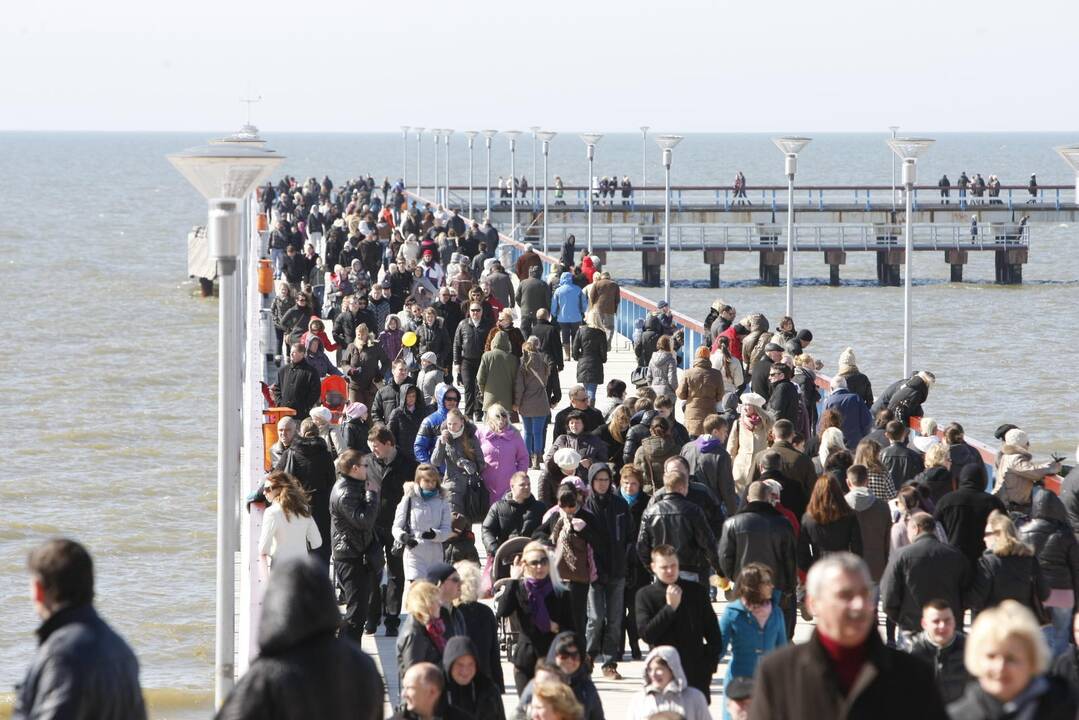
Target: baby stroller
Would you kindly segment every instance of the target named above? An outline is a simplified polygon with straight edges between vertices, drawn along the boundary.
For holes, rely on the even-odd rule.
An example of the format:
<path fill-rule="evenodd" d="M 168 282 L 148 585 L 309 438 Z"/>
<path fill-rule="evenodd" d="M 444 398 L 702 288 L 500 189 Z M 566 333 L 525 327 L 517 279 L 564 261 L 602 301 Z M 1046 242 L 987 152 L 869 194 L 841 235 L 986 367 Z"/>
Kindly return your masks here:
<path fill-rule="evenodd" d="M 527 544 L 532 540 L 528 537 L 520 536 L 508 539 L 500 545 L 495 554 L 491 571 L 491 577 L 493 585 L 493 592 L 496 597 L 507 588 L 511 582 L 510 571 L 514 558 L 520 555 Z M 497 631 L 499 647 L 504 650 L 507 661 L 512 661 L 518 640 L 520 630 L 515 617 L 500 618 Z"/>

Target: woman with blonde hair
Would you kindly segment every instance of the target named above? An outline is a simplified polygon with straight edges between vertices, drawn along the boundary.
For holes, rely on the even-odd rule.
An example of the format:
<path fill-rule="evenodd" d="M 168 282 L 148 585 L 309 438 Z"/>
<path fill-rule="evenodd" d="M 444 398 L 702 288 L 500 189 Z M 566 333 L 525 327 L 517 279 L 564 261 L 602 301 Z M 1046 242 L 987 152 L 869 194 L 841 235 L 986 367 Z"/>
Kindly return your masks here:
<path fill-rule="evenodd" d="M 496 403 L 487 408 L 484 424 L 478 428 L 476 435 L 484 462 L 482 477 L 489 494 L 490 505 L 503 497 L 510 488 L 510 479 L 517 472 L 527 472 L 531 464 L 526 444 L 520 432 L 511 424 L 509 411 L 500 404 Z M 474 522 L 480 522 L 485 518 L 477 518 Z"/>
<path fill-rule="evenodd" d="M 615 474 L 620 472 L 624 462 L 623 453 L 626 439 L 626 435 L 631 423 L 631 413 L 625 404 L 620 404 L 613 410 L 607 422 L 595 430 L 593 434 L 599 437 L 606 445 L 608 452 L 607 462 L 613 469 Z"/>
<path fill-rule="evenodd" d="M 410 582 L 425 577 L 430 566 L 443 561 L 444 554 L 443 545 L 452 535 L 450 498 L 442 487 L 442 475 L 434 465 L 423 463 L 416 468 L 414 482 L 406 482 L 403 487 L 403 496 L 396 509 L 391 533 L 396 544 L 403 548 L 403 562 L 406 580 Z"/>
<path fill-rule="evenodd" d="M 930 446 L 924 454 L 924 470 L 909 481 L 909 484 L 917 485 L 926 489 L 929 497 L 934 505 L 946 494 L 957 488 L 950 470 L 951 462 L 948 456 L 948 447 L 942 443 L 937 443 Z"/>
<path fill-rule="evenodd" d="M 259 544 L 260 556 L 264 573 L 268 576 L 271 565 L 289 558 L 306 556 L 310 551 L 322 546 L 323 539 L 311 515 L 310 498 L 295 477 L 281 470 L 277 470 L 267 475 L 263 485 L 263 493 L 270 504 L 264 513 Z"/>
<path fill-rule="evenodd" d="M 405 673 L 412 665 L 422 662 L 428 662 L 441 666 L 443 653 L 446 643 L 446 627 L 441 614 L 441 598 L 438 586 L 425 580 L 413 582 L 407 592 L 404 603 L 404 608 L 408 615 L 401 627 L 396 643 L 397 662 L 399 678 L 403 678 Z"/>
<path fill-rule="evenodd" d="M 576 380 L 585 387 L 591 405 L 595 407 L 596 391 L 597 387 L 604 382 L 604 365 L 607 361 L 607 337 L 600 321 L 598 311 L 591 307 L 585 314 L 585 325 L 578 330 L 572 342 L 571 357 L 577 361 Z"/>
<path fill-rule="evenodd" d="M 707 346 L 700 346 L 695 353 L 692 367 L 683 373 L 682 379 L 676 390 L 676 397 L 686 401 L 684 409 L 684 423 L 691 437 L 701 436 L 704 421 L 706 417 L 716 412 L 716 408 L 723 399 L 725 386 L 722 372 L 713 368 L 709 359 L 709 350 Z"/>
<path fill-rule="evenodd" d="M 454 602 L 453 616 L 457 625 L 463 624 L 469 637 L 475 645 L 477 663 L 482 673 L 493 681 L 501 693 L 505 692 L 504 680 L 497 631 L 497 623 L 493 610 L 486 604 L 480 601 L 480 591 L 483 572 L 477 563 L 465 559 L 453 564 L 460 578 L 460 595 Z"/>
<path fill-rule="evenodd" d="M 665 395 L 674 400 L 678 381 L 677 368 L 678 364 L 670 335 L 661 335 L 657 341 L 656 348 L 648 364 L 648 374 L 651 387 L 658 396 Z"/>
<path fill-rule="evenodd" d="M 990 514 L 986 524 L 985 535 L 987 550 L 978 560 L 974 569 L 974 579 L 966 601 L 974 616 L 1006 600 L 1014 600 L 1040 615 L 1046 611 L 1042 603 L 1049 598 L 1050 590 L 1031 547 L 1022 542 L 1014 524 L 1008 515 L 995 510 Z M 1047 618 L 1041 616 L 1038 620 L 1048 622 Z"/>
<path fill-rule="evenodd" d="M 882 500 L 888 501 L 896 497 L 897 491 L 887 470 L 881 462 L 879 458 L 881 448 L 879 444 L 873 440 L 867 438 L 860 441 L 855 449 L 854 462 L 867 468 L 868 476 L 868 488 L 873 495 Z"/>
<path fill-rule="evenodd" d="M 825 472 L 828 458 L 833 452 L 844 451 L 847 449 L 842 431 L 837 427 L 829 427 L 822 432 L 820 436 L 820 443 L 817 455 L 813 460 L 816 472 L 819 475 Z"/>
<path fill-rule="evenodd" d="M 534 686 L 529 720 L 583 720 L 584 714 L 583 708 L 568 685 L 562 683 L 544 682 Z"/>
<path fill-rule="evenodd" d="M 732 472 L 736 490 L 739 496 L 743 496 L 754 475 L 754 457 L 760 452 L 768 447 L 768 438 L 773 422 L 770 415 L 763 410 L 766 400 L 760 394 L 749 392 L 741 394 L 738 409 L 739 417 L 729 435 L 727 442 L 727 450 L 732 459 Z"/>
<path fill-rule="evenodd" d="M 520 630 L 517 645 L 512 659 L 515 683 L 519 695 L 533 676 L 537 659 L 545 658 L 555 637 L 561 629 L 583 633 L 584 628 L 575 628 L 570 593 L 560 583 L 556 585 L 552 577 L 551 554 L 546 545 L 538 541 L 532 541 L 526 545 L 520 556 L 514 558 L 511 570 L 511 579 L 497 597 L 496 617 L 515 617 Z"/>
<path fill-rule="evenodd" d="M 968 684 L 963 697 L 950 705 L 948 709 L 951 720 L 982 720 L 988 718 L 1020 718 L 1027 720 L 1074 719 L 1079 708 L 1075 692 L 1064 679 L 1048 675 L 1049 653 L 1036 617 L 1020 603 L 1006 599 L 999 606 L 986 610 L 976 618 L 966 641 L 964 660 L 967 669 L 976 681 Z"/>
<path fill-rule="evenodd" d="M 550 409 L 558 401 L 549 394 L 549 381 L 552 369 L 545 353 L 541 352 L 539 339 L 535 336 L 530 336 L 523 345 L 523 354 L 514 383 L 513 400 L 513 409 L 521 416 L 524 428 L 524 438 L 532 469 L 539 469 L 545 446 L 545 429 L 550 416 Z"/>

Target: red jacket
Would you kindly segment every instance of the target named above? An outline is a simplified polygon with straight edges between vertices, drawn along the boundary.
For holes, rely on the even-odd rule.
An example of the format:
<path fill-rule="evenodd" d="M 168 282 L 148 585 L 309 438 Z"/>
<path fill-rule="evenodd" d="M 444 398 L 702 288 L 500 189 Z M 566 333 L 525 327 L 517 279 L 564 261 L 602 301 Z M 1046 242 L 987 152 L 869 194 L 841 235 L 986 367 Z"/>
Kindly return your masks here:
<path fill-rule="evenodd" d="M 733 324 L 717 336 L 712 349 L 713 353 L 719 349 L 719 337 L 728 337 L 728 348 L 732 356 L 740 361 L 743 361 L 742 350 L 742 341 L 737 337 L 736 330 L 736 324 L 732 323 Z"/>
<path fill-rule="evenodd" d="M 321 341 L 324 350 L 333 351 L 337 350 L 338 346 L 329 339 L 324 331 L 320 331 L 313 335 Z M 312 336 L 312 332 L 308 331 L 301 336 L 301 345 L 306 347 L 307 342 Z"/>

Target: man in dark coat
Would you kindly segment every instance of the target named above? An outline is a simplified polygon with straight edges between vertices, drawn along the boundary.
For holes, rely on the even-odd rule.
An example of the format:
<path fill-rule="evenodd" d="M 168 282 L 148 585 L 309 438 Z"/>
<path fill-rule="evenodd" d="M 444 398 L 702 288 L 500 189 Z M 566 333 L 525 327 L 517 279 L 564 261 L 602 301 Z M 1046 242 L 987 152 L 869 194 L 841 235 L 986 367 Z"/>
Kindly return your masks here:
<path fill-rule="evenodd" d="M 383 567 L 382 560 L 383 547 L 377 537 L 376 522 L 379 511 L 379 493 L 368 484 L 364 456 L 357 450 L 347 450 L 337 459 L 336 468 L 340 474 L 333 488 L 330 501 L 331 521 L 331 540 L 334 570 L 343 593 L 346 609 L 343 617 L 339 620 L 340 634 L 357 642 L 361 641 L 367 619 L 372 590 Z"/>
<path fill-rule="evenodd" d="M 637 541 L 637 552 L 642 565 L 651 562 L 651 552 L 660 545 L 670 545 L 677 549 L 679 563 L 684 576 L 705 585 L 713 569 L 719 572 L 720 564 L 717 553 L 715 536 L 702 509 L 687 498 L 689 488 L 688 477 L 678 472 L 665 472 L 664 477 L 664 488 L 667 492 L 652 502 L 642 515 L 640 531 Z"/>
<path fill-rule="evenodd" d="M 769 400 L 772 390 L 772 385 L 770 377 L 772 365 L 781 361 L 783 356 L 783 347 L 776 343 L 770 342 L 765 345 L 764 351 L 760 358 L 754 363 L 750 379 L 750 390 Z"/>
<path fill-rule="evenodd" d="M 527 473 L 522 471 L 514 474 L 511 478 L 509 491 L 491 506 L 481 526 L 481 539 L 488 555 L 493 556 L 500 545 L 513 536 L 531 537 L 542 522 L 546 506 L 532 495 L 530 480 Z"/>
<path fill-rule="evenodd" d="M 491 326 L 483 320 L 483 306 L 474 300 L 469 305 L 469 318 L 458 324 L 453 343 L 453 363 L 457 368 L 457 383 L 463 388 L 464 400 L 464 410 L 466 417 L 471 420 L 477 418 L 482 414 L 481 399 L 478 395 L 477 376 L 481 359 L 483 354 L 486 337 Z"/>
<path fill-rule="evenodd" d="M 566 425 L 570 414 L 576 411 L 580 413 L 583 423 L 582 434 L 589 434 L 604 423 L 602 412 L 591 405 L 587 392 L 583 385 L 575 385 L 569 391 L 569 406 L 555 413 L 551 438 L 557 438 L 567 432 Z"/>
<path fill-rule="evenodd" d="M 829 409 L 834 409 L 839 412 L 842 419 L 840 427 L 847 448 L 853 452 L 859 442 L 873 430 L 873 419 L 868 407 L 862 398 L 847 388 L 847 378 L 843 376 L 837 376 L 832 379 L 832 392 L 825 401 L 822 407 L 822 412 Z M 822 429 L 818 420 L 817 433 Z"/>
<path fill-rule="evenodd" d="M 401 387 L 399 404 L 389 415 L 388 426 L 394 438 L 396 447 L 405 455 L 415 460 L 414 443 L 423 420 L 429 413 L 429 409 L 424 402 L 422 394 L 416 386 L 406 382 Z"/>
<path fill-rule="evenodd" d="M 18 720 L 53 718 L 108 720 L 144 720 L 147 716 L 139 681 L 139 664 L 131 648 L 97 613 L 93 606 L 94 590 L 93 562 L 85 548 L 72 540 L 56 538 L 46 541 L 31 552 L 28 560 L 33 606 L 42 622 L 36 631 L 39 647 L 21 685 L 17 686 L 12 718 Z"/>
<path fill-rule="evenodd" d="M 323 538 L 329 538 L 331 529 L 330 512 L 330 492 L 335 481 L 334 459 L 318 432 L 318 428 L 309 417 L 301 425 L 300 433 L 282 457 L 282 469 L 296 477 L 310 498 L 311 515 Z M 314 551 L 328 566 L 330 559 L 330 544 L 324 541 L 320 547 Z"/>
<path fill-rule="evenodd" d="M 348 636 L 334 637 L 341 620 L 326 567 L 312 558 L 287 560 L 274 568 L 264 597 L 259 631 L 259 655 L 226 699 L 216 720 L 262 720 L 266 718 L 297 720 L 308 718 L 382 720 L 384 689 L 374 661 Z"/>
<path fill-rule="evenodd" d="M 793 421 L 785 420 L 776 420 L 772 430 L 772 434 L 775 440 L 770 447 L 762 451 L 754 458 L 755 474 L 757 480 L 761 469 L 761 460 L 763 455 L 768 452 L 773 452 L 779 455 L 780 459 L 779 471 L 786 477 L 800 484 L 806 500 L 810 497 L 817 478 L 812 460 L 805 454 L 793 446 L 795 427 Z M 785 506 L 792 507 L 784 501 Z M 802 517 L 799 511 L 798 518 Z"/>
<path fill-rule="evenodd" d="M 515 295 L 515 299 L 520 309 L 521 332 L 527 337 L 531 334 L 533 324 L 538 310 L 550 307 L 552 294 L 550 286 L 541 279 L 542 267 L 537 265 L 530 265 L 528 271 L 528 275 L 519 282 Z M 533 252 L 532 256 L 538 258 Z M 527 256 L 522 255 L 522 260 Z"/>
<path fill-rule="evenodd" d="M 986 480 L 984 466 L 980 464 L 968 464 L 961 469 L 957 489 L 944 495 L 938 504 L 935 513 L 935 517 L 944 530 L 950 544 L 962 551 L 972 566 L 985 551 L 984 534 L 988 516 L 995 509 L 1005 514 L 1006 510 L 999 497 L 985 492 Z"/>
<path fill-rule="evenodd" d="M 909 417 L 920 417 L 924 415 L 923 404 L 928 398 L 929 390 L 935 381 L 935 376 L 927 371 L 917 371 L 909 378 L 897 381 L 878 397 L 871 408 L 871 412 L 875 417 L 880 410 L 889 408 L 894 414 L 896 419 L 905 424 L 909 421 Z"/>
<path fill-rule="evenodd" d="M 561 396 L 561 390 L 559 374 L 564 368 L 564 357 L 558 326 L 551 322 L 549 309 L 540 307 L 535 314 L 535 321 L 531 327 L 531 336 L 538 337 L 540 350 L 547 356 L 548 362 L 552 370 L 549 374 L 547 388 L 549 396 L 556 397 Z"/>
<path fill-rule="evenodd" d="M 279 369 L 276 384 L 271 388 L 276 406 L 289 407 L 296 411 L 297 422 L 309 418 L 310 410 L 319 403 L 321 395 L 321 385 L 317 371 L 306 360 L 306 350 L 299 342 L 291 346 L 289 363 Z"/>
<path fill-rule="evenodd" d="M 754 562 L 762 563 L 772 570 L 775 588 L 782 592 L 781 606 L 787 625 L 787 635 L 792 638 L 795 624 L 795 593 L 798 581 L 796 569 L 797 547 L 793 529 L 789 522 L 768 500 L 768 491 L 765 485 L 760 481 L 751 483 L 747 491 L 747 503 L 743 509 L 724 524 L 719 550 L 721 572 L 726 577 L 735 579 L 745 565 Z"/>
<path fill-rule="evenodd" d="M 650 567 L 656 578 L 655 582 L 638 590 L 636 597 L 636 622 L 641 638 L 652 646 L 669 645 L 678 650 L 689 685 L 698 689 L 709 699 L 711 679 L 718 664 L 722 643 L 719 626 L 705 587 L 699 583 L 680 579 L 678 553 L 669 545 L 659 545 L 650 552 Z"/>
<path fill-rule="evenodd" d="M 921 616 L 921 632 L 912 638 L 910 651 L 911 655 L 924 661 L 933 669 L 936 682 L 945 703 L 951 703 L 962 697 L 966 685 L 973 679 L 964 663 L 966 636 L 958 630 L 955 616 L 951 607 L 944 600 L 936 599 L 925 604 Z"/>
<path fill-rule="evenodd" d="M 370 634 L 376 633 L 380 618 L 384 621 L 386 637 L 397 636 L 405 579 L 402 556 L 391 552 L 393 541 L 391 530 L 396 508 L 403 496 L 403 484 L 414 480 L 417 463 L 410 453 L 397 446 L 395 435 L 384 426 L 375 426 L 368 435 L 368 443 L 372 454 L 365 456 L 367 481 L 378 491 L 378 511 L 375 523 L 376 531 L 376 542 L 381 544 L 387 575 L 385 587 L 376 583 L 372 589 L 365 631 Z"/>
<path fill-rule="evenodd" d="M 806 603 L 816 619 L 816 628 L 808 643 L 785 646 L 764 657 L 757 670 L 750 720 L 771 720 L 775 718 L 839 718 L 883 720 L 946 720 L 948 716 L 929 667 L 919 660 L 884 645 L 876 628 L 877 617 L 868 570 L 860 559 L 848 553 L 829 554 L 815 563 L 808 574 Z"/>
<path fill-rule="evenodd" d="M 402 386 L 409 381 L 409 373 L 408 366 L 403 360 L 395 360 L 391 365 L 391 381 L 383 384 L 376 393 L 370 408 L 370 415 L 373 421 L 387 424 L 390 416 L 400 403 Z"/>
<path fill-rule="evenodd" d="M 440 717 L 445 717 L 446 711 L 451 707 L 478 719 L 505 720 L 505 713 L 500 690 L 490 677 L 479 669 L 479 655 L 473 642 L 468 636 L 455 636 L 448 639 L 443 654 L 443 667 L 445 678 L 445 687 L 441 700 L 443 711 L 439 713 Z"/>
<path fill-rule="evenodd" d="M 429 306 L 434 308 L 437 314 L 443 321 L 443 327 L 447 333 L 447 337 L 451 338 L 455 336 L 457 327 L 464 318 L 460 303 L 453 300 L 449 287 L 442 287 L 439 291 L 439 298 Z"/>
<path fill-rule="evenodd" d="M 727 422 L 719 414 L 713 414 L 706 417 L 702 426 L 703 434 L 682 447 L 680 454 L 688 462 L 691 479 L 705 485 L 721 500 L 726 518 L 737 513 L 739 502 L 734 484 L 732 469 L 732 460 L 725 447 L 728 434 Z"/>
<path fill-rule="evenodd" d="M 935 534 L 936 523 L 928 513 L 914 513 L 907 522 L 907 532 L 911 543 L 893 552 L 881 582 L 882 607 L 887 616 L 909 635 L 920 631 L 923 607 L 930 601 L 938 598 L 946 601 L 956 617 L 962 617 L 962 594 L 970 584 L 972 572 L 970 564 L 959 550 L 938 540 Z"/>
<path fill-rule="evenodd" d="M 881 450 L 879 459 L 888 472 L 895 488 L 900 489 L 907 481 L 912 479 L 924 470 L 924 460 L 922 455 L 908 446 L 908 431 L 906 426 L 896 419 L 888 423 L 885 429 L 885 433 L 889 441 L 889 445 Z"/>
<path fill-rule="evenodd" d="M 769 370 L 768 380 L 771 386 L 766 407 L 775 420 L 787 420 L 793 424 L 797 424 L 799 419 L 799 411 L 801 394 L 798 388 L 791 380 L 793 376 L 793 370 L 788 364 L 777 362 L 772 364 Z"/>
<path fill-rule="evenodd" d="M 1072 468 L 1062 480 L 1059 496 L 1065 508 L 1068 522 L 1074 534 L 1079 538 L 1079 466 Z M 1077 460 L 1079 460 L 1079 451 L 1077 451 Z"/>

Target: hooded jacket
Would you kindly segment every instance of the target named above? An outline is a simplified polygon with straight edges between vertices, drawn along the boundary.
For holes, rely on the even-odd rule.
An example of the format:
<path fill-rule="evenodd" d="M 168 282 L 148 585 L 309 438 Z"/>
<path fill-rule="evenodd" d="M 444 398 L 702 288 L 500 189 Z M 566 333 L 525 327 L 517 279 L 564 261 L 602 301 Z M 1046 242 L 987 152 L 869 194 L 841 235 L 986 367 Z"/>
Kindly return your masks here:
<path fill-rule="evenodd" d="M 486 465 L 474 427 L 466 425 L 460 437 L 453 438 L 447 443 L 441 435 L 437 439 L 431 458 L 431 463 L 440 468 L 445 468 L 443 476 L 443 490 L 447 495 L 454 513 L 464 513 L 464 499 L 468 478 L 472 476 L 482 476 L 486 469 Z M 466 453 L 466 442 L 470 451 Z"/>
<path fill-rule="evenodd" d="M 285 453 L 283 459 L 284 469 L 298 479 L 310 498 L 311 515 L 323 538 L 330 538 L 330 493 L 336 479 L 336 472 L 332 456 L 324 441 L 318 437 L 304 437 L 298 435 Z M 329 546 L 324 542 L 319 551 L 327 561 L 329 556 Z"/>
<path fill-rule="evenodd" d="M 664 436 L 650 435 L 642 440 L 640 446 L 634 455 L 633 463 L 642 473 L 644 477 L 643 489 L 650 493 L 663 487 L 663 465 L 667 459 L 679 455 L 681 446 L 668 434 Z"/>
<path fill-rule="evenodd" d="M 311 409 L 319 404 L 321 393 L 321 386 L 318 373 L 305 359 L 298 363 L 287 362 L 278 371 L 274 399 L 277 405 L 295 409 L 297 418 L 307 418 Z"/>
<path fill-rule="evenodd" d="M 1034 595 L 1043 601 L 1049 597 L 1050 589 L 1042 573 L 1038 559 L 1030 555 L 1015 555 L 1001 556 L 987 549 L 978 560 L 974 568 L 973 582 L 965 598 L 965 605 L 970 608 L 973 618 L 984 609 L 995 606 L 1008 599 L 1014 600 L 1034 612 Z"/>
<path fill-rule="evenodd" d="M 950 545 L 940 542 L 932 532 L 921 534 L 910 544 L 898 549 L 892 556 L 881 582 L 882 606 L 888 617 L 904 630 L 916 632 L 920 629 L 923 607 L 931 600 L 942 599 L 949 603 L 957 619 L 963 616 L 962 594 L 971 581 L 970 565 L 960 551 Z"/>
<path fill-rule="evenodd" d="M 1032 547 L 1046 581 L 1051 589 L 1063 589 L 1072 591 L 1079 606 L 1079 545 L 1068 523 L 1064 505 L 1054 493 L 1043 488 L 1038 488 L 1033 492 L 1032 519 L 1019 529 L 1021 539 Z"/>
<path fill-rule="evenodd" d="M 974 464 L 964 466 L 960 475 L 958 489 L 943 496 L 935 509 L 935 517 L 945 532 L 950 544 L 960 549 L 973 565 L 985 550 L 984 537 L 986 522 L 990 513 L 994 510 L 1006 512 L 1004 505 L 997 496 L 986 493 L 984 489 L 986 483 L 983 466 Z"/>
<path fill-rule="evenodd" d="M 441 385 L 435 391 L 435 409 L 421 421 L 413 447 L 413 454 L 418 463 L 430 463 L 433 450 L 448 411 L 444 404 L 445 393 L 453 386 Z"/>
<path fill-rule="evenodd" d="M 574 284 L 572 273 L 563 272 L 559 280 L 559 287 L 553 292 L 550 309 L 552 319 L 559 323 L 582 323 L 588 306 L 586 297 L 580 288 Z"/>
<path fill-rule="evenodd" d="M 588 471 L 588 481 L 591 491 L 584 503 L 584 509 L 588 510 L 596 519 L 596 532 L 594 536 L 593 553 L 599 583 L 626 578 L 629 554 L 635 551 L 635 538 L 630 535 L 632 520 L 628 503 L 618 493 L 616 476 L 606 463 L 599 462 L 591 465 Z M 607 492 L 602 495 L 598 494 L 593 483 L 595 478 L 602 471 L 606 471 L 611 480 Z"/>
<path fill-rule="evenodd" d="M 686 720 L 711 720 L 707 701 L 702 693 L 694 687 L 689 686 L 681 661 L 678 650 L 668 645 L 661 645 L 651 649 L 645 658 L 643 674 L 644 688 L 633 695 L 630 702 L 629 720 L 646 720 L 657 713 L 666 712 L 675 713 Z M 650 684 L 648 676 L 648 669 L 653 658 L 661 658 L 671 670 L 673 679 L 662 689 Z"/>
<path fill-rule="evenodd" d="M 476 379 L 478 388 L 482 393 L 482 406 L 484 410 L 495 404 L 499 404 L 508 410 L 513 405 L 513 394 L 519 363 L 518 357 L 513 355 L 508 333 L 500 332 L 495 335 L 491 349 L 482 355 Z"/>
<path fill-rule="evenodd" d="M 489 555 L 493 556 L 500 545 L 510 538 L 519 536 L 531 537 L 541 524 L 547 507 L 532 495 L 523 503 L 514 502 L 511 491 L 507 493 L 491 506 L 481 528 L 481 536 L 484 547 Z"/>
<path fill-rule="evenodd" d="M 851 488 L 845 496 L 846 501 L 856 514 L 862 538 L 863 558 L 869 568 L 871 577 L 878 584 L 887 566 L 891 547 L 890 536 L 892 525 L 891 512 L 887 502 L 876 497 L 866 488 Z"/>
<path fill-rule="evenodd" d="M 375 392 L 375 381 L 381 381 L 390 367 L 390 363 L 381 345 L 373 344 L 359 349 L 354 342 L 347 350 L 343 359 L 345 374 L 349 380 L 350 391 L 357 395 L 360 401 L 370 406 Z"/>
<path fill-rule="evenodd" d="M 572 346 L 572 357 L 577 361 L 576 378 L 579 383 L 590 384 L 600 384 L 604 382 L 604 366 L 607 361 L 607 337 L 605 331 L 585 325 L 575 335 Z"/>
<path fill-rule="evenodd" d="M 383 720 L 384 688 L 375 664 L 351 639 L 334 636 L 341 620 L 326 567 L 313 557 L 286 561 L 275 567 L 264 597 L 259 632 L 259 655 L 240 679 L 217 715 L 218 720 L 285 720 L 302 717 L 341 719 Z M 110 717 L 102 714 L 93 714 L 98 718 Z"/>
<path fill-rule="evenodd" d="M 1001 448 L 1001 452 L 996 469 L 996 484 L 993 491 L 1008 506 L 1016 505 L 1021 506 L 1029 505 L 1031 501 L 1031 492 L 1035 483 L 1041 481 L 1044 477 L 1053 473 L 1057 466 L 1054 462 L 1038 464 L 1032 462 L 1032 456 L 1027 448 L 1005 443 Z"/>
<path fill-rule="evenodd" d="M 558 633 L 551 644 L 547 654 L 547 661 L 552 664 L 556 663 L 558 651 L 565 646 L 576 646 L 581 653 L 582 662 L 578 670 L 569 677 L 569 684 L 575 695 L 584 708 L 584 720 L 604 720 L 604 713 L 601 698 L 592 680 L 588 663 L 584 661 L 584 648 L 579 645 L 576 633 L 568 631 Z"/>
<path fill-rule="evenodd" d="M 513 404 L 517 406 L 519 412 L 522 417 L 549 417 L 552 401 L 557 402 L 548 392 L 551 369 L 550 363 L 545 353 L 538 351 L 533 353 L 527 353 L 520 362 L 514 384 Z"/>
<path fill-rule="evenodd" d="M 648 367 L 655 352 L 658 341 L 663 334 L 662 324 L 658 316 L 651 314 L 644 320 L 644 329 L 640 336 L 639 341 L 634 344 L 634 351 L 637 358 L 638 367 Z"/>
<path fill-rule="evenodd" d="M 691 479 L 701 483 L 708 487 L 722 503 L 725 517 L 731 517 L 738 511 L 739 500 L 733 484 L 732 461 L 724 443 L 713 437 L 703 435 L 683 446 L 679 454 L 689 462 Z"/>
<path fill-rule="evenodd" d="M 447 641 L 442 658 L 442 667 L 444 672 L 445 686 L 441 700 L 441 704 L 452 706 L 479 719 L 505 720 L 505 712 L 500 692 L 491 679 L 479 669 L 479 657 L 473 641 L 465 636 L 453 636 Z M 455 662 L 466 656 L 471 656 L 477 661 L 476 674 L 468 685 L 459 685 L 453 678 L 452 669 Z"/>
<path fill-rule="evenodd" d="M 422 393 L 415 385 L 405 382 L 400 387 L 398 404 L 390 413 L 388 417 L 388 426 L 394 436 L 398 453 L 403 453 L 414 460 L 414 444 L 423 419 L 429 414 Z M 409 408 L 406 402 L 407 395 L 411 392 L 416 399 L 413 407 Z"/>
<path fill-rule="evenodd" d="M 716 412 L 716 407 L 722 400 L 725 390 L 722 372 L 714 369 L 709 359 L 696 359 L 691 368 L 684 373 L 676 391 L 677 398 L 687 401 L 684 410 L 685 424 L 690 435 L 695 437 L 703 433 L 703 424 L 706 417 Z"/>

